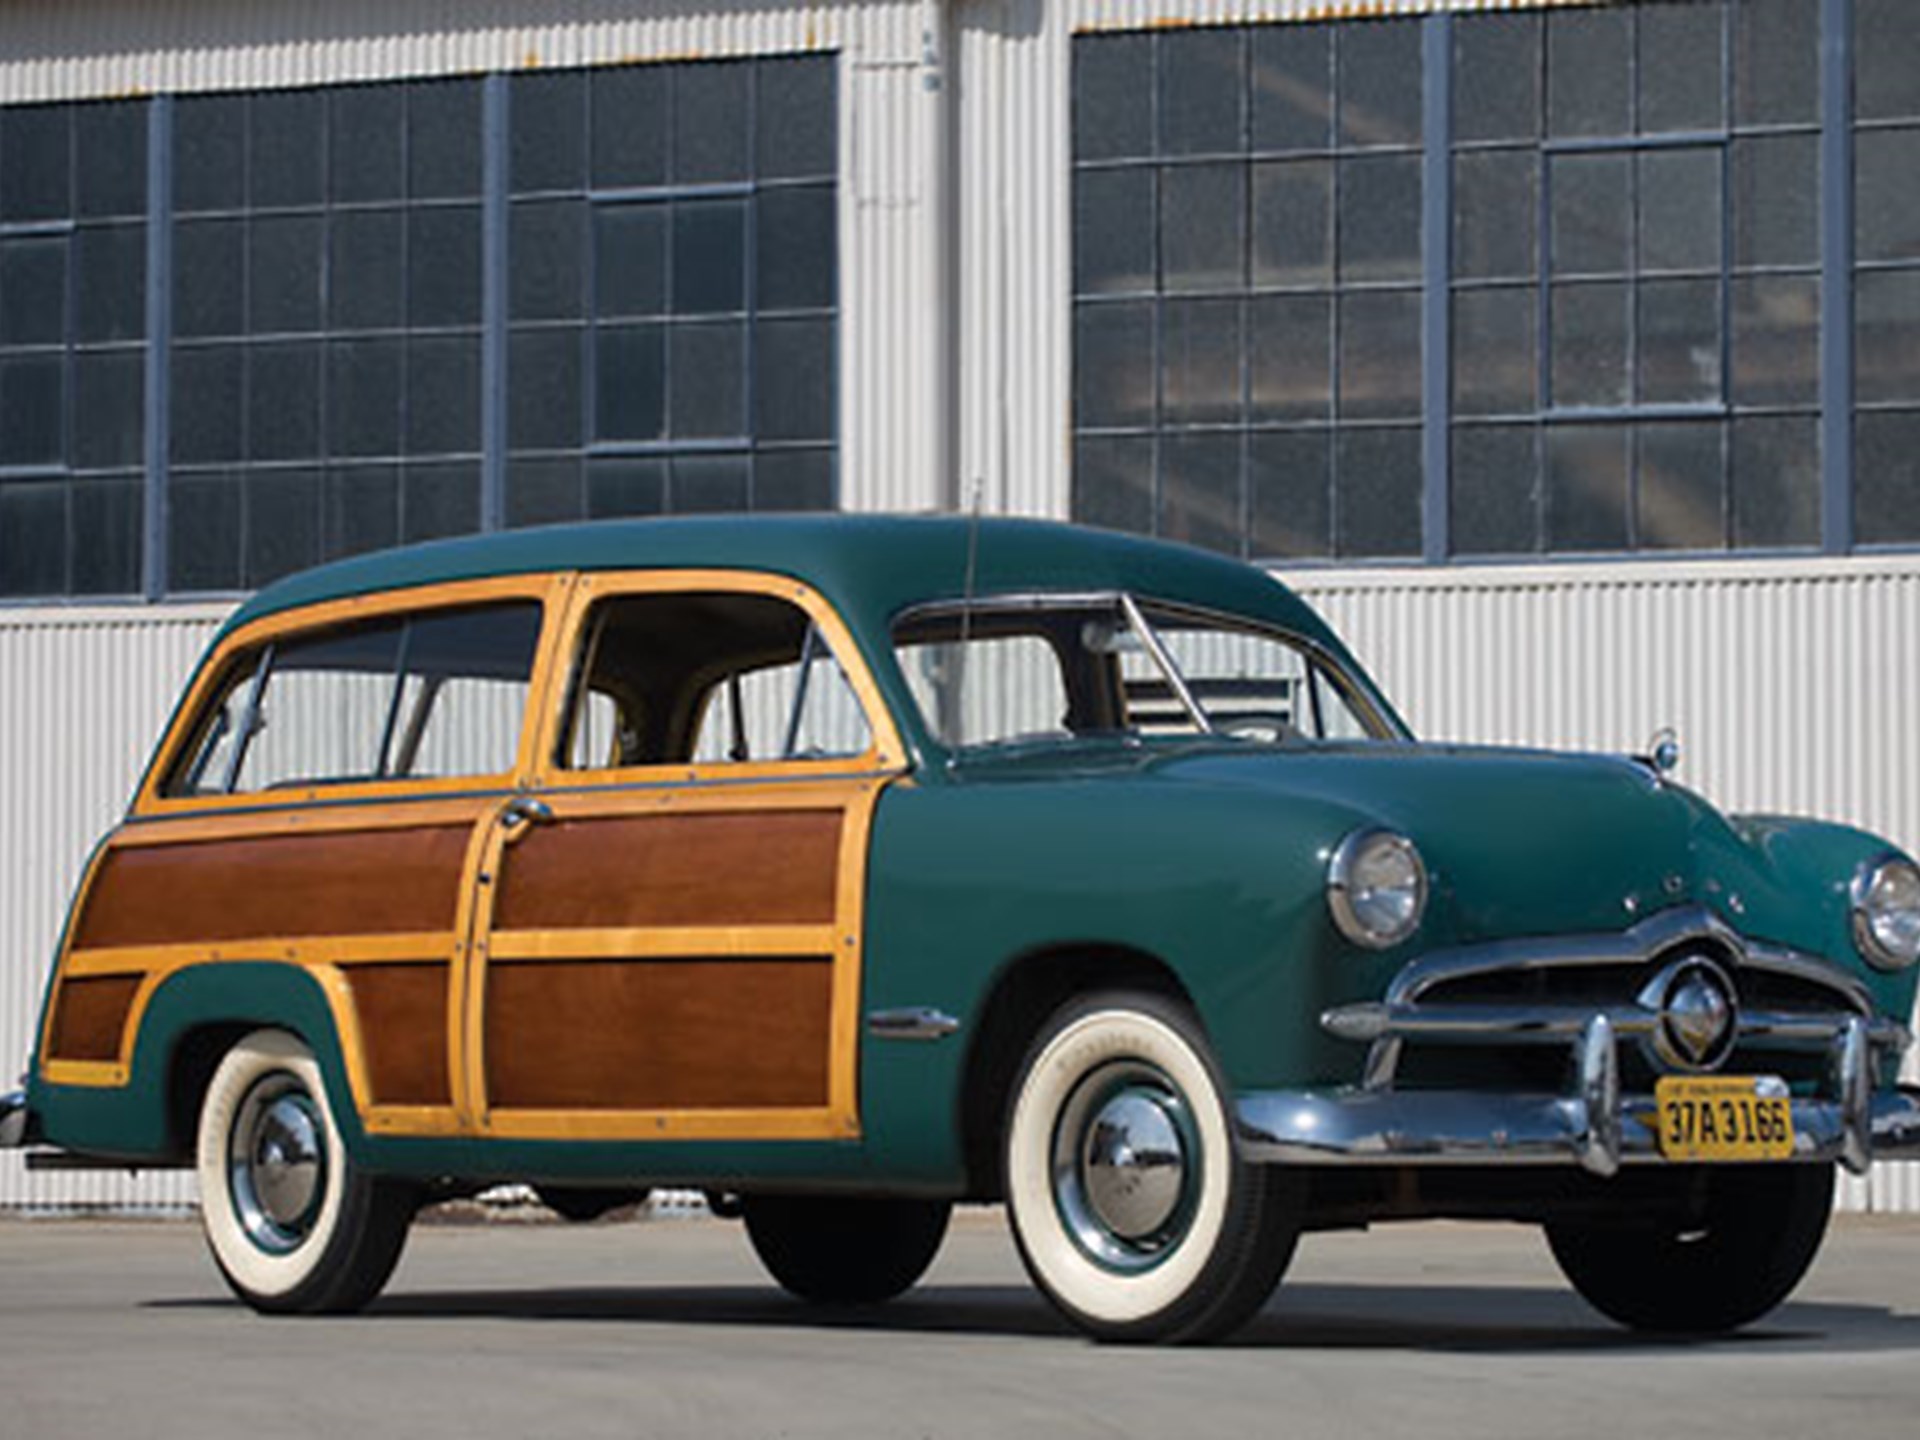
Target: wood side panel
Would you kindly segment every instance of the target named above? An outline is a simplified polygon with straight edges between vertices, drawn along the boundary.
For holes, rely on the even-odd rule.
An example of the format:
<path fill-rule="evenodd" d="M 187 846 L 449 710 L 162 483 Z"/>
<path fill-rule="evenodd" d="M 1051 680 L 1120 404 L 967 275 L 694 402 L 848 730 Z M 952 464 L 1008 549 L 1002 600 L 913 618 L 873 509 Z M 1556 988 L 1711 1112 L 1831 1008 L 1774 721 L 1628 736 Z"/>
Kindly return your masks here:
<path fill-rule="evenodd" d="M 208 841 L 181 845 L 121 846 L 108 853 L 88 894 L 71 948 L 225 942 L 283 936 L 449 931 L 454 927 L 462 866 L 471 827 L 460 825 Z"/>
<path fill-rule="evenodd" d="M 832 965 L 829 958 L 502 963 L 488 970 L 485 1037 L 489 1104 L 495 1109 L 662 1110 L 820 1107 L 827 1104 Z"/>
<path fill-rule="evenodd" d="M 51 1037 L 50 1059 L 112 1062 L 119 1058 L 127 1017 L 143 979 L 137 975 L 62 980 Z"/>
<path fill-rule="evenodd" d="M 745 811 L 564 821 L 529 834 L 506 853 L 493 921 L 496 930 L 833 923 L 835 916 L 837 869 L 844 812 L 833 810 Z"/>
<path fill-rule="evenodd" d="M 372 1103 L 383 1105 L 445 1105 L 451 1103 L 448 1045 L 448 1006 L 449 968 L 444 965 L 377 964 L 354 967 L 346 972 L 360 1023 Z"/>

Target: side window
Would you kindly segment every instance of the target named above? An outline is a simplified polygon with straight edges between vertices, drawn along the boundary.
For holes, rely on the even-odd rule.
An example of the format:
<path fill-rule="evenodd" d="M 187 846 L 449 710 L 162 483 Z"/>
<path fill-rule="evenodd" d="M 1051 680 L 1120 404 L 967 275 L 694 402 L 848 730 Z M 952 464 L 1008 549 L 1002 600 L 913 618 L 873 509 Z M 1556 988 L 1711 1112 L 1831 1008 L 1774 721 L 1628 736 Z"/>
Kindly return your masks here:
<path fill-rule="evenodd" d="M 566 768 L 581 770 L 668 764 L 756 763 L 856 756 L 871 748 L 871 728 L 844 669 L 806 611 L 786 600 L 760 595 L 715 592 L 631 596 L 603 601 L 590 612 L 575 670 L 572 703 L 560 757 Z"/>
<path fill-rule="evenodd" d="M 541 619 L 540 605 L 524 601 L 358 623 L 272 643 L 241 658 L 195 732 L 196 738 L 163 787 L 168 796 L 263 792 L 281 788 L 407 778 L 496 774 L 511 768 L 517 749 Z"/>

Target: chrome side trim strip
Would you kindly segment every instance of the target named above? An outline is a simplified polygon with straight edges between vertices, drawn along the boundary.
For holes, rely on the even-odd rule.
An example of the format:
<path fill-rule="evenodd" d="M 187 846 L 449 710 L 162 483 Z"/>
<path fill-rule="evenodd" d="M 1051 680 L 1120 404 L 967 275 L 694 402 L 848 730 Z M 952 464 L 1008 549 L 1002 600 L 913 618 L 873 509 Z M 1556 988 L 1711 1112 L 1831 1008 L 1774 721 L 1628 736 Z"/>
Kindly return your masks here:
<path fill-rule="evenodd" d="M 867 1018 L 868 1033 L 876 1038 L 923 1041 L 941 1040 L 959 1031 L 962 1025 L 958 1019 L 932 1007 L 909 1007 L 871 1012 Z"/>

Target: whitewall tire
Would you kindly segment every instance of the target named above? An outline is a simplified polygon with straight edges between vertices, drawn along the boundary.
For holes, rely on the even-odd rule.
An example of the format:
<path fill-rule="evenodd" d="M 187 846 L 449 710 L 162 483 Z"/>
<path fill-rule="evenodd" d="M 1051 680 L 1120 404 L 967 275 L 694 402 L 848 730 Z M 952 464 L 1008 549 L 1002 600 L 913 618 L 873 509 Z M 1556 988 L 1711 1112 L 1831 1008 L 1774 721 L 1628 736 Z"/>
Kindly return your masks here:
<path fill-rule="evenodd" d="M 216 1263 L 232 1291 L 258 1310 L 279 1313 L 338 1313 L 360 1309 L 378 1293 L 397 1262 L 414 1209 L 414 1195 L 404 1187 L 368 1176 L 348 1156 L 332 1112 L 319 1066 L 305 1043 L 283 1030 L 260 1030 L 248 1035 L 225 1055 L 209 1083 L 200 1112 L 196 1154 L 204 1232 Z"/>
<path fill-rule="evenodd" d="M 1037 1286 L 1076 1324 L 1098 1339 L 1199 1341 L 1225 1335 L 1259 1310 L 1286 1267 L 1299 1232 L 1299 1187 L 1281 1170 L 1248 1164 L 1234 1150 L 1226 1089 L 1211 1061 L 1199 1025 L 1186 1007 L 1153 993 L 1115 992 L 1076 999 L 1057 1012 L 1039 1034 L 1017 1080 L 1006 1138 L 1005 1171 L 1009 1217 L 1023 1259 Z"/>

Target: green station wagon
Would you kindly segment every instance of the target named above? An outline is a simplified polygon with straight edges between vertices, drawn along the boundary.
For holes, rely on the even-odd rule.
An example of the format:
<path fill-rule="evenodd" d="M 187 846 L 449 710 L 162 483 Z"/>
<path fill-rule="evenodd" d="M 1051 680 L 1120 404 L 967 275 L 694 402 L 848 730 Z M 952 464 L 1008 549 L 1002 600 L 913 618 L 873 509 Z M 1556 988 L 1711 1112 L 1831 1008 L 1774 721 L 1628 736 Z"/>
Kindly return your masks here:
<path fill-rule="evenodd" d="M 1306 1230 L 1440 1216 L 1538 1223 L 1577 1291 L 1624 1325 L 1678 1333 L 1740 1326 L 1778 1305 L 1811 1263 L 1829 1219 L 1835 1166 L 1920 1155 L 1920 1095 L 1897 1086 L 1920 953 L 1920 869 L 1884 841 L 1831 823 L 1720 814 L 1652 760 L 1419 744 L 1339 640 L 1297 597 L 1262 571 L 1182 547 L 1040 523 L 993 519 L 813 517 L 615 522 L 444 542 L 330 565 L 266 588 L 231 617 L 190 684 L 126 815 L 91 859 L 62 937 L 25 1091 L 0 1101 L 0 1142 L 126 1165 L 194 1165 L 211 1252 L 232 1289 L 265 1312 L 351 1311 L 382 1289 L 421 1204 L 521 1181 L 567 1217 L 586 1218 L 665 1186 L 704 1189 L 789 1291 L 822 1303 L 878 1302 L 910 1288 L 934 1257 L 954 1203 L 1003 1201 L 1032 1279 L 1074 1324 L 1106 1340 L 1195 1340 L 1226 1334 L 1261 1307 Z"/>

